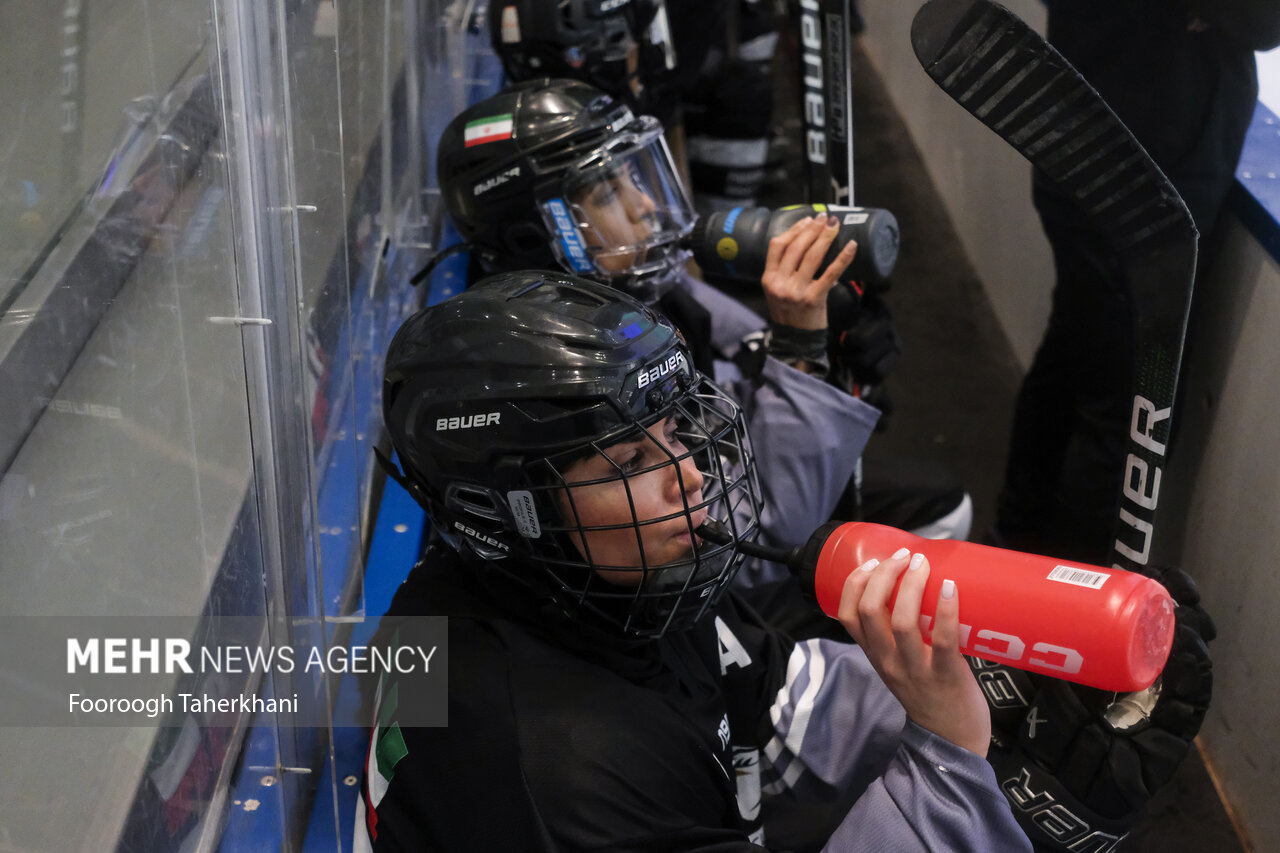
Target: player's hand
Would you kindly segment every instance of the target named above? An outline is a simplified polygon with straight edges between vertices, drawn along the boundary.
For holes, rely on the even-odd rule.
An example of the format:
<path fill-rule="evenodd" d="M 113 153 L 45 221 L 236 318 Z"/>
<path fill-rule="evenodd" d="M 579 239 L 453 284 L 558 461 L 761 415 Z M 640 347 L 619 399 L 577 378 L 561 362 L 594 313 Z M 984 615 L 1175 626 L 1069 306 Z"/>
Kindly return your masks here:
<path fill-rule="evenodd" d="M 857 244 L 853 241 L 848 242 L 819 276 L 819 269 L 839 229 L 837 217 L 821 214 L 796 222 L 788 229 L 770 240 L 762 281 L 768 312 L 773 322 L 806 330 L 826 329 L 827 325 L 827 294 L 854 258 Z"/>
<path fill-rule="evenodd" d="M 925 643 L 921 633 L 921 600 L 931 570 L 927 559 L 904 548 L 882 563 L 872 560 L 850 573 L 845 583 L 837 617 L 863 650 L 887 687 L 902 704 L 909 718 L 920 726 L 968 750 L 985 757 L 990 742 L 991 724 L 986 701 L 959 649 L 958 591 L 952 581 L 943 582 L 932 630 L 931 645 Z M 891 608 L 890 600 L 899 577 L 902 582 Z"/>

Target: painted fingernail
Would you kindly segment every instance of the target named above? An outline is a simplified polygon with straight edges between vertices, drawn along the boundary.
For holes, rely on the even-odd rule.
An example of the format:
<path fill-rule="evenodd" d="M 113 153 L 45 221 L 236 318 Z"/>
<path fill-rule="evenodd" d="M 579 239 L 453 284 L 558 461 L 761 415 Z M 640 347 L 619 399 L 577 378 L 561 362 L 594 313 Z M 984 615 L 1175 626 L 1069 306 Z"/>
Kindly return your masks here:
<path fill-rule="evenodd" d="M 876 558 L 872 558 L 860 565 L 858 569 L 865 572 L 869 572 L 873 570 L 879 565 L 880 561 Z"/>
<path fill-rule="evenodd" d="M 892 556 L 892 559 L 901 559 L 906 557 L 910 552 L 909 548 L 902 547 L 895 552 Z"/>
<path fill-rule="evenodd" d="M 955 598 L 956 589 L 954 581 L 950 579 L 946 579 L 942 582 L 940 593 L 942 598 L 948 600 Z"/>
<path fill-rule="evenodd" d="M 834 215 L 828 215 L 826 221 L 827 227 L 835 227 L 839 225 L 839 219 Z"/>
<path fill-rule="evenodd" d="M 920 553 L 916 553 L 911 558 L 909 565 L 909 570 L 913 571 L 919 569 L 925 559 L 924 555 Z"/>

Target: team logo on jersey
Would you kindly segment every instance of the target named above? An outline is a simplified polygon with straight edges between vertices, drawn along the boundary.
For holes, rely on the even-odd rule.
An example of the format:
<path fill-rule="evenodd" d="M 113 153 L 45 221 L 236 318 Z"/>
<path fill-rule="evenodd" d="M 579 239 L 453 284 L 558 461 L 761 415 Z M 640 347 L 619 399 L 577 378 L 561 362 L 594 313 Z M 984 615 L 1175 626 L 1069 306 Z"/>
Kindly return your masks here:
<path fill-rule="evenodd" d="M 760 751 L 753 747 L 743 747 L 735 745 L 733 749 L 733 764 L 735 775 L 739 812 L 744 821 L 753 822 L 759 818 L 762 796 L 760 757 Z"/>
<path fill-rule="evenodd" d="M 751 665 L 752 659 L 740 641 L 724 621 L 716 615 L 715 622 L 719 644 L 720 667 L 722 675 L 726 674 L 731 666 L 738 666 L 745 669 Z"/>
<path fill-rule="evenodd" d="M 717 730 L 717 734 L 721 743 L 721 748 L 726 749 L 729 744 L 731 736 L 730 729 L 727 713 L 721 720 Z"/>

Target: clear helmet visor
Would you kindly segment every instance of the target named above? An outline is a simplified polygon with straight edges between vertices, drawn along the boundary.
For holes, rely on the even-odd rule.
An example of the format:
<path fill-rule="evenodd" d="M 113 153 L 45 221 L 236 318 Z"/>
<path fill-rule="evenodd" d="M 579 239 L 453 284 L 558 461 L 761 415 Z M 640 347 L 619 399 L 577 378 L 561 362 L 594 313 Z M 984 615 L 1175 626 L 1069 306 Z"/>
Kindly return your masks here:
<path fill-rule="evenodd" d="M 604 280 L 647 275 L 667 270 L 684 259 L 678 241 L 692 229 L 696 215 L 680 180 L 656 119 L 645 115 L 568 169 L 556 195 L 540 203 L 541 213 L 554 238 L 553 246 L 562 264 L 573 272 Z"/>

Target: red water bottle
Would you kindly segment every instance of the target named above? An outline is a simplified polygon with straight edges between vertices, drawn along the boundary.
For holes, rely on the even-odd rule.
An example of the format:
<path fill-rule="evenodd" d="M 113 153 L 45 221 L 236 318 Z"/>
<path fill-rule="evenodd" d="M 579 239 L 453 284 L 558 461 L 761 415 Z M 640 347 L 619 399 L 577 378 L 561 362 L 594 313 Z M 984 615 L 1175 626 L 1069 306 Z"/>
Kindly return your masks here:
<path fill-rule="evenodd" d="M 801 578 L 811 577 L 822 611 L 835 617 L 846 577 L 872 557 L 884 561 L 903 546 L 928 558 L 931 568 L 922 603 L 922 630 L 927 641 L 942 581 L 953 580 L 958 588 L 961 651 L 968 655 L 1107 690 L 1131 692 L 1148 688 L 1162 671 L 1170 651 L 1174 630 L 1174 602 L 1162 584 L 1138 574 L 960 541 L 925 539 L 892 527 L 870 523 L 852 522 L 821 528 L 798 555 Z"/>

